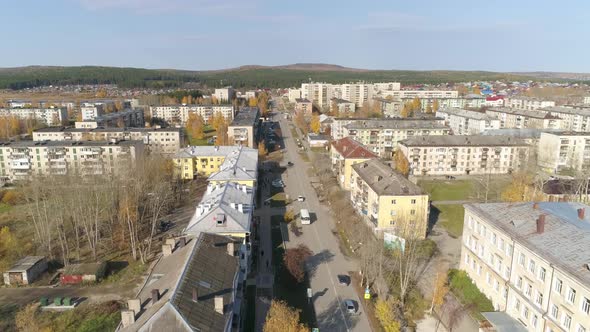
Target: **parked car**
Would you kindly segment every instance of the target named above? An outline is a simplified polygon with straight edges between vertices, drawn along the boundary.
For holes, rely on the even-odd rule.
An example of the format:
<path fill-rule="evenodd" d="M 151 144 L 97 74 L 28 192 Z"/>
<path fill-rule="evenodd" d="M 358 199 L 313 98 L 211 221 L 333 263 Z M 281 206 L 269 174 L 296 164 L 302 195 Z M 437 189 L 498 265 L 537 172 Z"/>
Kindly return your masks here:
<path fill-rule="evenodd" d="M 347 275 L 339 275 L 337 276 L 339 284 L 344 286 L 348 286 L 350 284 L 351 278 Z"/>
<path fill-rule="evenodd" d="M 283 181 L 281 180 L 274 180 L 276 181 L 272 181 L 271 185 L 274 187 L 278 188 L 282 188 L 286 186 L 285 185 Z"/>
<path fill-rule="evenodd" d="M 294 163 L 289 161 L 287 164 L 289 166 L 293 166 L 294 164 Z"/>
<path fill-rule="evenodd" d="M 301 195 L 299 195 L 297 199 L 300 203 L 301 202 L 305 201 L 305 197 Z"/>
<path fill-rule="evenodd" d="M 357 310 L 355 303 L 353 300 L 348 299 L 344 301 L 347 312 L 348 312 L 352 314 L 356 314 Z"/>

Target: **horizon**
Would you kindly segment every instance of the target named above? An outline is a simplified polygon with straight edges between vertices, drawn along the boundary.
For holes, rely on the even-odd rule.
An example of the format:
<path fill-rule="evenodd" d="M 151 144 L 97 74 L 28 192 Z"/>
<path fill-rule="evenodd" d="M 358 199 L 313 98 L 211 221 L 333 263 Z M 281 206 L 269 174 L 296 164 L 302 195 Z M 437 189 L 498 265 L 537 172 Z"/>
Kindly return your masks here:
<path fill-rule="evenodd" d="M 15 52 L 5 52 L 0 68 L 10 68 L 28 66 L 93 66 L 188 70 L 195 71 L 228 69 L 259 63 L 269 66 L 299 63 L 335 63 L 345 67 L 372 70 L 531 72 L 589 73 L 590 65 L 583 56 L 590 51 L 590 46 L 582 42 L 590 32 L 584 14 L 590 11 L 590 3 L 576 2 L 574 10 L 567 6 L 555 6 L 547 1 L 523 1 L 516 5 L 505 0 L 474 5 L 466 0 L 444 3 L 428 0 L 417 3 L 393 3 L 383 0 L 376 0 L 369 3 L 347 2 L 323 2 L 275 3 L 268 0 L 239 1 L 235 0 L 57 0 L 50 3 L 36 3 L 30 0 L 4 4 L 1 16 L 5 25 L 19 27 L 11 32 L 7 43 Z"/>

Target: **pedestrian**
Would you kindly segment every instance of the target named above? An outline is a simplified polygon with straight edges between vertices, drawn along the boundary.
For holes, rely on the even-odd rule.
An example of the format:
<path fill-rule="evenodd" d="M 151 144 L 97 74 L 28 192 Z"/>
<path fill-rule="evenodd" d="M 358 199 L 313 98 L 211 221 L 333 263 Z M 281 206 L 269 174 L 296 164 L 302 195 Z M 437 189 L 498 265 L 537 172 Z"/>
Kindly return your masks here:
<path fill-rule="evenodd" d="M 262 249 L 261 254 L 261 256 L 264 256 L 264 251 Z"/>

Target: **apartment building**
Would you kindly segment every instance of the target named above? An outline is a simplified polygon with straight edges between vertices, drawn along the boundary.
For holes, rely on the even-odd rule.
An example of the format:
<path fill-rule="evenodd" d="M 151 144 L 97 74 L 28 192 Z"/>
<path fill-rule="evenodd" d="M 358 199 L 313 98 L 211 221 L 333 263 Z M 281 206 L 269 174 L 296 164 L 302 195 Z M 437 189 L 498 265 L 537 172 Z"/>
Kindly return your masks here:
<path fill-rule="evenodd" d="M 20 100 L 10 99 L 12 100 L 8 100 L 6 104 L 7 104 L 8 108 L 23 108 L 30 107 L 33 105 L 32 101 L 28 100 Z"/>
<path fill-rule="evenodd" d="M 255 166 L 258 161 L 258 157 L 257 150 L 241 146 L 192 146 L 180 150 L 173 159 L 177 175 L 186 180 L 191 180 L 198 176 L 205 176 L 209 178 L 209 181 L 215 181 L 219 182 L 230 181 L 247 184 L 254 187 L 257 177 L 257 169 Z"/>
<path fill-rule="evenodd" d="M 313 110 L 313 106 L 311 101 L 307 99 L 298 98 L 300 99 L 296 99 L 295 104 L 294 110 L 296 116 L 301 114 L 306 117 L 311 117 Z"/>
<path fill-rule="evenodd" d="M 345 137 L 349 134 L 345 127 L 350 124 L 359 123 L 363 123 L 369 121 L 376 121 L 379 119 L 371 118 L 333 118 L 331 126 L 331 133 L 332 139 L 337 140 Z M 403 121 L 425 121 L 428 123 L 436 123 L 444 125 L 444 119 L 440 118 L 428 117 L 418 117 L 414 118 L 408 118 L 382 119 L 383 123 L 389 126 L 392 123 L 396 121 L 400 122 Z"/>
<path fill-rule="evenodd" d="M 102 104 L 93 104 L 91 105 L 81 105 L 80 110 L 82 121 L 89 121 L 94 120 L 98 117 L 103 115 L 105 112 L 104 108 Z"/>
<path fill-rule="evenodd" d="M 395 119 L 367 119 L 369 120 L 356 121 L 344 126 L 344 137 L 351 137 L 367 147 L 372 152 L 383 158 L 389 158 L 398 146 L 398 142 L 409 137 L 435 135 L 448 135 L 450 131 L 449 127 L 439 123 L 439 120 L 415 120 L 407 119 L 401 120 Z"/>
<path fill-rule="evenodd" d="M 56 126 L 60 125 L 68 120 L 66 108 L 0 108 L 0 116 L 13 116 L 24 120 L 31 119 L 35 119 L 40 122 L 49 126 Z"/>
<path fill-rule="evenodd" d="M 590 133 L 572 132 L 560 131 L 562 132 L 545 132 L 541 133 L 537 149 L 537 162 L 539 167 L 545 171 L 552 173 L 556 173 L 564 169 L 572 169 L 580 171 L 587 170 L 590 166 Z"/>
<path fill-rule="evenodd" d="M 104 114 L 95 118 L 94 120 L 80 121 L 75 121 L 75 128 L 90 129 L 101 127 L 118 127 L 122 128 L 127 127 L 144 127 L 145 125 L 143 109 L 127 109 L 122 111 Z"/>
<path fill-rule="evenodd" d="M 113 139 L 109 141 L 81 141 L 77 142 L 65 141 L 25 141 L 0 143 L 0 174 L 5 181 L 11 182 L 29 179 L 33 176 L 62 175 L 70 174 L 81 175 L 98 175 L 115 174 L 122 170 L 127 169 L 143 156 L 144 148 L 143 141 L 126 141 Z"/>
<path fill-rule="evenodd" d="M 590 132 L 590 109 L 582 107 L 568 106 L 570 107 L 548 107 L 536 110 L 539 112 L 543 112 L 545 114 L 549 113 L 553 116 L 560 118 L 562 121 L 561 129 L 570 131 L 583 132 Z"/>
<path fill-rule="evenodd" d="M 218 105 L 173 105 L 151 106 L 150 111 L 151 117 L 163 120 L 171 124 L 181 125 L 184 126 L 188 120 L 190 114 L 196 114 L 201 116 L 206 124 L 215 114 L 221 114 L 227 122 L 234 119 L 234 107 L 230 104 L 220 104 Z"/>
<path fill-rule="evenodd" d="M 555 107 L 555 101 L 543 100 L 538 98 L 523 96 L 513 96 L 511 97 L 506 97 L 504 103 L 504 107 L 514 108 L 524 110 L 535 110 L 548 107 Z"/>
<path fill-rule="evenodd" d="M 445 119 L 445 124 L 449 126 L 455 135 L 477 135 L 487 130 L 500 129 L 500 120 L 496 119 L 481 112 L 472 111 L 455 108 L 445 108 L 437 111 L 436 116 Z"/>
<path fill-rule="evenodd" d="M 390 97 L 394 99 L 411 99 L 415 98 L 424 99 L 430 99 L 453 98 L 458 98 L 458 91 L 448 90 L 384 90 L 378 92 L 378 97 L 385 98 Z"/>
<path fill-rule="evenodd" d="M 404 103 L 400 100 L 389 99 L 381 98 L 373 98 L 373 103 L 378 103 L 380 111 L 384 118 L 392 118 L 401 116 L 401 111 L 403 108 Z"/>
<path fill-rule="evenodd" d="M 339 115 L 352 115 L 356 112 L 356 107 L 355 103 L 350 101 L 338 98 L 332 98 L 331 103 L 331 107 L 336 109 Z"/>
<path fill-rule="evenodd" d="M 108 141 L 112 139 L 125 140 L 142 141 L 148 152 L 168 155 L 177 153 L 180 149 L 184 142 L 183 130 L 176 128 L 132 128 L 105 128 L 83 129 L 67 127 L 49 127 L 33 131 L 32 135 L 33 141 Z"/>
<path fill-rule="evenodd" d="M 588 105 L 590 105 L 590 96 L 586 96 L 585 98 L 584 96 L 583 103 L 583 104 Z"/>
<path fill-rule="evenodd" d="M 237 145 L 253 148 L 257 147 L 259 138 L 260 120 L 260 111 L 258 107 L 243 107 L 235 116 L 233 120 L 228 127 L 228 138 L 229 142 L 232 142 Z"/>
<path fill-rule="evenodd" d="M 398 143 L 400 149 L 410 163 L 410 174 L 417 176 L 422 175 L 501 174 L 506 174 L 520 169 L 526 165 L 528 159 L 529 149 L 528 145 L 521 140 L 510 137 L 494 136 L 423 136 L 409 138 Z"/>
<path fill-rule="evenodd" d="M 374 230 L 391 232 L 402 238 L 420 239 L 425 238 L 428 224 L 429 206 L 429 197 L 416 185 L 392 169 L 389 164 L 377 159 L 373 159 L 352 165 L 352 169 L 350 182 L 352 203 L 361 215 L 367 217 L 372 223 Z"/>
<path fill-rule="evenodd" d="M 289 90 L 288 88 L 287 98 L 288 96 L 288 101 L 291 103 L 295 103 L 296 101 L 296 99 L 300 99 L 302 96 L 302 90 L 299 88 L 295 88 L 297 89 L 290 88 Z"/>
<path fill-rule="evenodd" d="M 330 106 L 330 100 L 335 97 L 334 92 L 334 88 L 332 84 L 328 83 L 302 83 L 301 86 L 301 98 L 304 99 L 310 100 L 321 108 L 326 108 Z"/>
<path fill-rule="evenodd" d="M 533 129 L 561 129 L 563 125 L 563 121 L 559 117 L 555 116 L 549 112 L 544 112 L 505 108 L 493 108 L 486 110 L 485 114 L 496 119 L 500 120 L 500 128 L 515 128 L 522 129 L 526 128 Z"/>
<path fill-rule="evenodd" d="M 348 84 L 342 84 L 338 86 L 338 92 L 339 99 L 347 100 L 353 103 L 358 107 L 362 107 L 364 103 L 372 100 L 374 91 L 374 85 L 369 83 L 352 83 Z"/>
<path fill-rule="evenodd" d="M 338 180 L 341 187 L 346 190 L 350 190 L 350 182 L 352 167 L 352 165 L 372 159 L 378 158 L 377 156 L 360 143 L 349 137 L 345 137 L 332 143 L 330 152 L 332 167 L 332 169 Z"/>
<path fill-rule="evenodd" d="M 498 312 L 492 315 L 484 314 L 493 326 L 502 325 L 506 331 L 524 330 L 533 332 L 586 331 L 590 328 L 590 255 L 586 249 L 590 242 L 590 219 L 585 215 L 590 206 L 569 202 L 549 202 L 535 203 L 518 203 L 466 204 L 465 209 L 460 268 L 468 273 L 475 284 L 492 302 Z"/>
<path fill-rule="evenodd" d="M 213 94 L 220 103 L 228 103 L 235 99 L 236 95 L 236 91 L 231 87 L 227 87 L 223 88 L 216 88 L 214 94 Z"/>
<path fill-rule="evenodd" d="M 479 108 L 485 106 L 485 97 L 478 95 L 466 95 L 468 96 L 453 98 L 434 98 L 430 97 L 418 98 L 421 103 L 421 110 L 426 111 L 429 105 L 431 108 L 437 102 L 439 109 L 444 108 L 468 108 L 472 109 Z M 408 97 L 399 99 L 403 104 L 413 102 L 416 97 Z"/>
<path fill-rule="evenodd" d="M 394 93 L 400 89 L 400 82 L 373 83 L 357 82 L 355 83 L 338 84 L 322 83 L 303 83 L 301 86 L 301 98 L 308 99 L 321 108 L 326 108 L 330 106 L 330 99 L 337 98 L 347 100 L 354 103 L 356 107 L 362 106 L 364 102 L 371 101 L 373 97 L 380 93 L 388 94 L 389 93 Z"/>

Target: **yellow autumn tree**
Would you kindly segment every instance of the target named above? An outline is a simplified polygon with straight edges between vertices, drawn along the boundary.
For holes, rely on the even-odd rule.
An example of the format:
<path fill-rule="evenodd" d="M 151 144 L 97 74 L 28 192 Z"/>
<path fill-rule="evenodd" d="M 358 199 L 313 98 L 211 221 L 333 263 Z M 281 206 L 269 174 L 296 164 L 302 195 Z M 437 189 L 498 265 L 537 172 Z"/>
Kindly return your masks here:
<path fill-rule="evenodd" d="M 436 112 L 438 111 L 440 107 L 439 102 L 436 98 L 433 102 L 432 107 L 433 111 Z"/>
<path fill-rule="evenodd" d="M 435 309 L 439 309 L 442 305 L 444 303 L 444 299 L 449 290 L 448 284 L 447 271 L 441 266 L 439 266 L 435 278 L 433 288 L 433 296 L 431 304 L 430 313 L 432 314 Z"/>
<path fill-rule="evenodd" d="M 481 93 L 481 91 L 479 87 L 478 86 L 474 86 L 472 90 L 472 93 L 478 95 L 482 94 Z"/>
<path fill-rule="evenodd" d="M 268 149 L 267 151 L 266 145 L 264 140 L 263 140 L 258 143 L 258 153 L 260 157 L 263 157 L 267 155 L 268 153 Z"/>
<path fill-rule="evenodd" d="M 321 126 L 320 122 L 319 115 L 315 114 L 313 115 L 312 115 L 310 123 L 310 131 L 316 134 L 318 134 L 320 131 Z"/>
<path fill-rule="evenodd" d="M 433 113 L 433 109 L 431 104 L 428 104 L 425 111 L 428 115 L 429 114 Z"/>
<path fill-rule="evenodd" d="M 182 96 L 181 103 L 182 104 L 188 104 L 188 98 L 189 97 L 185 96 L 183 98 Z"/>
<path fill-rule="evenodd" d="M 213 105 L 219 104 L 219 101 L 216 96 L 212 95 L 211 98 L 211 104 L 215 104 Z"/>
<path fill-rule="evenodd" d="M 204 129 L 204 121 L 201 115 L 194 113 L 190 113 L 186 125 L 186 130 L 188 135 L 194 139 L 203 139 L 205 136 Z"/>
<path fill-rule="evenodd" d="M 257 98 L 253 97 L 250 97 L 248 101 L 248 106 L 252 107 L 256 107 L 258 103 L 258 102 Z"/>
<path fill-rule="evenodd" d="M 408 159 L 405 156 L 399 148 L 395 150 L 394 157 L 395 170 L 399 172 L 401 174 L 406 177 L 409 175 L 410 167 Z"/>
<path fill-rule="evenodd" d="M 273 300 L 267 314 L 263 329 L 263 332 L 309 332 L 308 328 L 303 324 L 299 322 L 300 311 L 290 307 L 284 301 Z"/>
<path fill-rule="evenodd" d="M 536 195 L 532 188 L 533 180 L 532 176 L 527 173 L 523 172 L 513 173 L 511 183 L 505 189 L 501 194 L 501 199 L 506 202 L 519 202 L 535 200 L 542 200 L 542 193 L 538 192 Z"/>
<path fill-rule="evenodd" d="M 401 111 L 400 112 L 400 117 L 402 118 L 406 118 L 410 117 L 412 112 L 411 110 L 411 106 L 407 103 L 405 104 L 404 104 Z"/>
<path fill-rule="evenodd" d="M 417 97 L 415 97 L 411 103 L 412 109 L 412 111 L 416 112 L 421 110 L 422 106 L 421 100 Z"/>
<path fill-rule="evenodd" d="M 390 299 L 388 300 L 378 299 L 375 305 L 375 314 L 385 332 L 400 332 L 400 324 L 395 318 L 394 309 L 395 311 L 395 302 Z"/>

